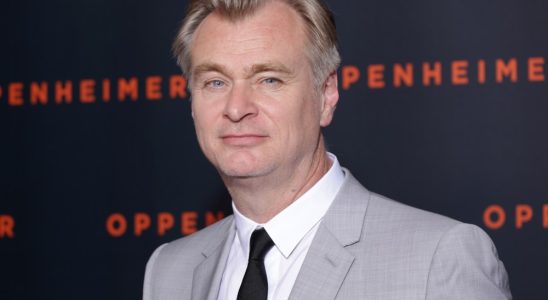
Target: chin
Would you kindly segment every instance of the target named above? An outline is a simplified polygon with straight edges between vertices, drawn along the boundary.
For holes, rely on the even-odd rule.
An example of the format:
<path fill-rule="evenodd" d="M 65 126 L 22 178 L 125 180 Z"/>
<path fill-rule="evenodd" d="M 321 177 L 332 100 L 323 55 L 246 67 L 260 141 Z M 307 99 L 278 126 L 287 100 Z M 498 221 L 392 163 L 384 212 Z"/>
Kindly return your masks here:
<path fill-rule="evenodd" d="M 268 174 L 270 169 L 273 169 L 268 162 L 272 160 L 272 157 L 253 151 L 238 151 L 230 152 L 220 156 L 216 156 L 216 161 L 212 162 L 222 176 L 238 178 L 245 178 L 262 176 Z"/>
<path fill-rule="evenodd" d="M 220 165 L 218 168 L 219 171 L 223 176 L 235 178 L 246 178 L 262 176 L 266 173 L 268 173 L 265 167 L 258 166 L 254 164 L 253 165 L 249 164 L 240 164 L 233 162 L 226 165 Z"/>

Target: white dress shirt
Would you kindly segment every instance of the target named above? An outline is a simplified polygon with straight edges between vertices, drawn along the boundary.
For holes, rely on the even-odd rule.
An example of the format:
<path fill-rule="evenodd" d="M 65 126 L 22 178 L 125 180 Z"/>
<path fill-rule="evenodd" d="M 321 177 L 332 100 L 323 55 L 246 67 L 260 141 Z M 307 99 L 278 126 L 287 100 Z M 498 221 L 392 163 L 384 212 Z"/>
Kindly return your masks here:
<path fill-rule="evenodd" d="M 250 239 L 252 233 L 255 229 L 263 227 L 272 239 L 275 245 L 267 254 L 264 261 L 268 282 L 268 300 L 275 300 L 288 299 L 291 291 L 308 250 L 323 217 L 332 203 L 344 180 L 344 173 L 338 162 L 337 158 L 332 154 L 328 153 L 329 158 L 333 163 L 328 172 L 311 188 L 295 201 L 265 224 L 258 224 L 241 214 L 232 202 L 237 233 L 235 236 L 230 251 L 226 267 L 223 273 L 218 300 L 235 300 L 237 295 L 247 267 Z"/>

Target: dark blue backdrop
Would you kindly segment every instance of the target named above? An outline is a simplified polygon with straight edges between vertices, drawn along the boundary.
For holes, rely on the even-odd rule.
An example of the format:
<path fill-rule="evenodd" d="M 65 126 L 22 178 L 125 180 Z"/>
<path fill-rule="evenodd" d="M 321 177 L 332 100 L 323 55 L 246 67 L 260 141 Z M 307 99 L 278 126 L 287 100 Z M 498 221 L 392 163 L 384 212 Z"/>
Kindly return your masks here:
<path fill-rule="evenodd" d="M 180 95 L 171 96 L 170 76 L 180 74 L 169 49 L 186 8 L 186 1 L 23 1 L 5 0 L 0 11 L 0 28 L 4 28 L 0 48 L 0 299 L 139 299 L 146 260 L 156 246 L 202 227 L 220 212 L 230 213 L 229 197 L 214 170 L 203 157 L 195 140 L 188 99 Z M 343 59 L 340 80 L 347 82 L 333 125 L 324 131 L 331 151 L 370 189 L 400 201 L 483 227 L 495 242 L 508 271 L 514 299 L 547 299 L 548 199 L 548 88 L 545 78 L 548 53 L 548 3 L 544 1 L 502 1 L 492 2 L 482 1 L 328 1 L 336 15 Z M 409 63 L 413 69 L 413 84 L 394 86 L 393 66 Z M 423 84 L 423 63 L 433 64 L 439 61 L 441 84 Z M 71 104 L 56 88 L 56 81 L 64 87 L 72 83 Z M 483 212 L 492 205 L 500 205 L 499 214 L 490 214 L 486 223 Z M 482 72 L 478 60 L 485 62 L 485 80 L 477 80 Z M 459 79 L 468 78 L 469 84 L 458 85 Z M 458 67 L 458 61 L 464 61 L 468 68 Z M 131 85 L 125 91 L 119 80 Z M 520 229 L 516 220 L 525 221 Z"/>

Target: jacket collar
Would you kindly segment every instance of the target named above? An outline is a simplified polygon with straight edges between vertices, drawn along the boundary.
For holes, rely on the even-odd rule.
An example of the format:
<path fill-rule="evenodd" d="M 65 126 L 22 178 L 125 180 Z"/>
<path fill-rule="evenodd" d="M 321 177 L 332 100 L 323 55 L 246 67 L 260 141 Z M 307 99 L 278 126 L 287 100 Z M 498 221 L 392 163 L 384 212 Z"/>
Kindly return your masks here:
<path fill-rule="evenodd" d="M 351 174 L 348 170 L 344 169 L 346 175 L 345 182 L 325 216 L 314 238 L 290 295 L 289 299 L 311 299 L 320 300 L 335 299 L 344 279 L 351 267 L 355 257 L 346 247 L 359 242 L 362 237 L 365 216 L 370 194 Z"/>
<path fill-rule="evenodd" d="M 210 242 L 203 248 L 202 253 L 204 259 L 195 269 L 193 278 L 191 299 L 200 300 L 217 300 L 221 281 L 226 264 L 232 242 L 236 233 L 233 216 L 227 216 L 222 222 L 217 230 L 211 234 L 208 238 Z"/>
<path fill-rule="evenodd" d="M 300 299 L 331 300 L 335 298 L 354 260 L 354 255 L 345 248 L 360 241 L 364 225 L 365 216 L 370 194 L 351 174 L 348 170 L 343 168 L 346 175 L 345 180 L 334 201 L 324 217 L 312 242 L 290 295 L 289 299 Z M 210 242 L 203 248 L 202 253 L 204 260 L 196 267 L 193 279 L 191 299 L 200 300 L 217 300 L 220 286 L 232 242 L 236 233 L 233 216 L 228 216 L 209 237 Z"/>

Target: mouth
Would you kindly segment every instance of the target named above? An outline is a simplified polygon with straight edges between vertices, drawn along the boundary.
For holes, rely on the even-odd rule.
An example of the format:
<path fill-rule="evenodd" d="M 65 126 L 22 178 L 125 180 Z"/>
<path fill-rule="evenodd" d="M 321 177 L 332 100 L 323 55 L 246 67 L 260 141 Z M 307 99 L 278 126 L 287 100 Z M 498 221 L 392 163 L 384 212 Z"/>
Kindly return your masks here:
<path fill-rule="evenodd" d="M 237 146 L 241 147 L 248 146 L 254 146 L 259 144 L 265 141 L 269 136 L 258 134 L 227 134 L 227 135 L 220 136 L 224 144 L 231 146 Z"/>

